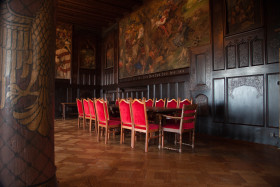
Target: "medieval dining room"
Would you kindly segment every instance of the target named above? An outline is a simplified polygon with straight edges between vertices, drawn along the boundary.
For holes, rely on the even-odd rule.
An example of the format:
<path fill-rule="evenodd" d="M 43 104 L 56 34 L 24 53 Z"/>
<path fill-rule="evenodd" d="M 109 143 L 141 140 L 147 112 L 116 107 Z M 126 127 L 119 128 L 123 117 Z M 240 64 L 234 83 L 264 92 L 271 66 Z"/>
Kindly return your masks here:
<path fill-rule="evenodd" d="M 280 1 L 276 0 L 0 0 L 0 187 L 45 186 L 75 187 L 80 186 L 181 186 L 280 186 L 279 92 L 280 24 Z"/>

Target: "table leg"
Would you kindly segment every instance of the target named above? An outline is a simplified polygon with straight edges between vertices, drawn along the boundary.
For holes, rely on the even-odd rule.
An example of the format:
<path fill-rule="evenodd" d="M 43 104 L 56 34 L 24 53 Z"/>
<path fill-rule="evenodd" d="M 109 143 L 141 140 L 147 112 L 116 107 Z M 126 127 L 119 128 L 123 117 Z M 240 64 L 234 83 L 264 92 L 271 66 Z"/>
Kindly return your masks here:
<path fill-rule="evenodd" d="M 65 104 L 62 104 L 62 117 L 64 121 L 65 119 Z"/>
<path fill-rule="evenodd" d="M 159 144 L 158 148 L 160 149 L 161 147 L 162 133 L 162 128 L 161 130 L 162 126 L 162 116 L 163 115 L 159 114 Z"/>

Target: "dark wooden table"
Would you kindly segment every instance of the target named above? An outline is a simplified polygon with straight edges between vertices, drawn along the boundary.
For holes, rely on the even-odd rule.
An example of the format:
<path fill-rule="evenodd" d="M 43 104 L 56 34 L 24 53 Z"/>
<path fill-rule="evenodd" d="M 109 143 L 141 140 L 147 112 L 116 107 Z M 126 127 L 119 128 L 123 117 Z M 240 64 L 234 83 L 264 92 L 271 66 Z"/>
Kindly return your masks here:
<path fill-rule="evenodd" d="M 66 111 L 66 107 L 72 107 L 77 106 L 77 103 L 61 103 L 62 107 L 62 119 L 65 120 Z"/>

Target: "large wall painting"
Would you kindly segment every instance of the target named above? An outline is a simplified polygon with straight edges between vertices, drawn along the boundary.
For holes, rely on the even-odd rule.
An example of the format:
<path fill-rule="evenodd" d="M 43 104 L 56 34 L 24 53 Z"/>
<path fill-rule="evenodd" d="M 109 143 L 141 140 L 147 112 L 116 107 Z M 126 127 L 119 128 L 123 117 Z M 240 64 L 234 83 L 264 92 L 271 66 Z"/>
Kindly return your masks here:
<path fill-rule="evenodd" d="M 55 63 L 55 75 L 57 79 L 70 79 L 71 77 L 71 65 L 72 45 L 72 24 L 58 23 L 56 29 L 56 44 Z"/>
<path fill-rule="evenodd" d="M 95 69 L 96 67 L 96 49 L 95 42 L 88 38 L 86 39 L 82 39 L 79 54 L 80 68 L 85 69 Z"/>
<path fill-rule="evenodd" d="M 226 0 L 226 4 L 227 24 L 227 34 L 232 34 L 237 33 L 248 30 L 258 27 L 262 25 L 261 1 L 262 0 Z"/>
<path fill-rule="evenodd" d="M 114 43 L 115 37 L 114 32 L 110 32 L 106 38 L 105 47 L 105 55 L 106 61 L 105 68 L 112 68 L 114 65 L 114 60 L 115 56 L 114 53 L 115 45 L 115 41 Z"/>
<path fill-rule="evenodd" d="M 135 76 L 172 70 L 176 69 L 185 68 L 190 66 L 190 47 L 205 45 L 210 43 L 210 35 L 209 0 L 155 0 L 148 3 L 144 6 L 119 22 L 119 50 L 120 54 L 119 67 L 119 79 Z"/>

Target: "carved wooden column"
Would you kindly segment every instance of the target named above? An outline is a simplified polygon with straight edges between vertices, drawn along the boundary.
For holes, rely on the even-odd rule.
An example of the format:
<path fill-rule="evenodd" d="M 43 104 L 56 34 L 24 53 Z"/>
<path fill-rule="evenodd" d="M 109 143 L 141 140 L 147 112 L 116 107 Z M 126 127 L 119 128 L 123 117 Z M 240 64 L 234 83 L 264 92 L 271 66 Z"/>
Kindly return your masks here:
<path fill-rule="evenodd" d="M 0 186 L 14 186 L 45 185 L 56 186 L 54 158 L 54 57 L 55 37 L 54 14 L 55 0 L 4 0 L 0 2 L 0 91 L 1 89 L 0 101 Z"/>

